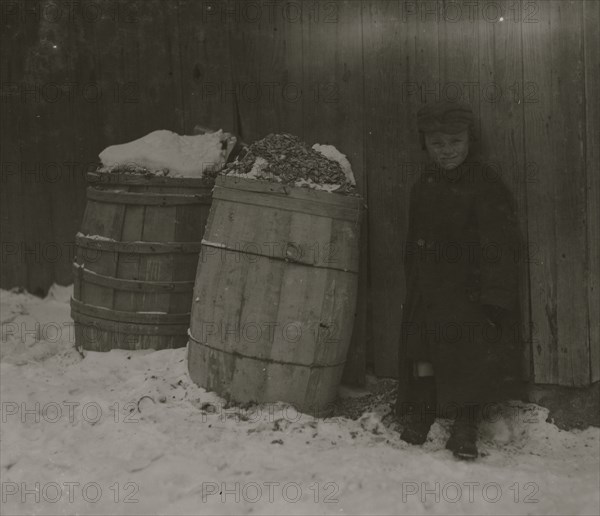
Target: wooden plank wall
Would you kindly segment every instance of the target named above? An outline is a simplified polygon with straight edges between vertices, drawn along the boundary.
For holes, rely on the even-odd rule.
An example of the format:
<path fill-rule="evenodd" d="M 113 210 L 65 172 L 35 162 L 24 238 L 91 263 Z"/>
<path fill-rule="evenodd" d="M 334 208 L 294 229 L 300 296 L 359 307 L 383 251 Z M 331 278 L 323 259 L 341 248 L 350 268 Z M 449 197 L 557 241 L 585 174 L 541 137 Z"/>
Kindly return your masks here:
<path fill-rule="evenodd" d="M 597 93 L 600 86 L 599 2 L 592 0 L 520 0 L 470 1 L 358 0 L 302 2 L 267 2 L 172 0 L 82 1 L 72 14 L 49 9 L 50 0 L 38 0 L 25 9 L 16 2 L 2 2 L 2 176 L 0 214 L 2 221 L 2 265 L 0 283 L 5 288 L 20 285 L 42 295 L 52 282 L 70 283 L 71 244 L 85 206 L 85 171 L 95 164 L 99 150 L 110 144 L 131 140 L 160 127 L 190 134 L 196 124 L 236 131 L 248 143 L 271 132 L 290 132 L 309 142 L 332 143 L 349 156 L 369 211 L 363 226 L 360 298 L 345 381 L 362 384 L 368 366 L 379 376 L 397 376 L 397 352 L 405 284 L 402 266 L 403 240 L 407 222 L 408 194 L 424 156 L 417 137 L 415 113 L 424 103 L 442 98 L 467 100 L 477 115 L 477 135 L 486 166 L 498 172 L 513 192 L 524 242 L 520 300 L 528 343 L 523 366 L 535 382 L 577 386 L 600 380 L 599 208 L 600 204 L 600 110 Z M 61 99 L 53 101 L 54 83 L 62 90 Z"/>
<path fill-rule="evenodd" d="M 586 152 L 585 156 L 587 185 L 587 251 L 588 261 L 586 270 L 588 291 L 589 314 L 588 325 L 589 329 L 591 376 L 591 382 L 600 381 L 600 198 L 600 146 L 598 142 L 600 131 L 600 102 L 598 93 L 600 89 L 600 35 L 597 29 L 600 24 L 600 2 L 586 1 L 583 6 L 583 42 L 585 57 L 585 74 Z"/>
<path fill-rule="evenodd" d="M 365 147 L 368 188 L 369 278 L 372 353 L 374 369 L 379 376 L 395 376 L 397 372 L 397 357 L 404 287 L 402 267 L 402 231 L 406 227 L 407 179 L 399 170 L 403 162 L 408 164 L 406 146 L 412 140 L 407 137 L 409 117 L 402 108 L 401 84 L 405 74 L 406 63 L 403 58 L 408 38 L 402 35 L 405 26 L 400 23 L 400 5 L 396 2 L 377 2 L 365 5 L 363 14 L 365 93 L 364 115 L 365 119 Z"/>

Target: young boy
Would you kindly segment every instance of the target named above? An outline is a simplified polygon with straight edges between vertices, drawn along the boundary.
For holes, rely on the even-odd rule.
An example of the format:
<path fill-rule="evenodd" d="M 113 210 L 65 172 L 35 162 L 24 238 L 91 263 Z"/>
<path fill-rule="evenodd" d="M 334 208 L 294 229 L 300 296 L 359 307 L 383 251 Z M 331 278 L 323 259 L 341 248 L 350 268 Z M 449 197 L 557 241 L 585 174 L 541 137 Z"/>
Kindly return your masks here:
<path fill-rule="evenodd" d="M 395 411 L 405 422 L 401 438 L 411 444 L 423 444 L 436 416 L 456 419 L 447 446 L 458 458 L 473 459 L 477 457 L 477 426 L 489 403 L 519 395 L 518 380 L 520 370 L 518 286 L 519 239 L 509 194 L 497 174 L 489 174 L 491 168 L 485 168 L 473 149 L 473 113 L 468 106 L 450 101 L 424 105 L 418 112 L 418 127 L 423 148 L 431 160 L 411 190 L 408 233 L 405 250 L 405 269 L 407 289 L 403 315 L 400 357 L 400 387 Z"/>

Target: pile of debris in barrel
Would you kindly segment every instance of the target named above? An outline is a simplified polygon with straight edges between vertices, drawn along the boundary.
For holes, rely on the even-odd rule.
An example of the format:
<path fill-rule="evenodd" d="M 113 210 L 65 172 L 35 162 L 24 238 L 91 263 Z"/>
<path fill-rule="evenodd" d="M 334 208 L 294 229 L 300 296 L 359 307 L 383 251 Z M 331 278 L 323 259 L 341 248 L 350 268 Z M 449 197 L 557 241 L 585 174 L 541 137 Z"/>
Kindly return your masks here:
<path fill-rule="evenodd" d="M 328 158 L 320 151 L 310 147 L 296 136 L 289 134 L 270 134 L 264 138 L 253 143 L 234 161 L 227 164 L 223 170 L 223 174 L 238 176 L 254 179 L 262 179 L 295 186 L 325 190 L 340 193 L 353 193 L 354 187 L 354 181 L 351 171 L 345 171 L 337 160 Z"/>

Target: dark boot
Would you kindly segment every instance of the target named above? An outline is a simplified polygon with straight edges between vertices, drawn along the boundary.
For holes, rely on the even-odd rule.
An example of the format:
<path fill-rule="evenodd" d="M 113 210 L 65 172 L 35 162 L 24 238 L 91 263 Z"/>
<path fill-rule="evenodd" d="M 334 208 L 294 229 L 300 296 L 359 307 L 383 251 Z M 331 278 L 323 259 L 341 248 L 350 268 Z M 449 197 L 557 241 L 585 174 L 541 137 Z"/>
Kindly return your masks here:
<path fill-rule="evenodd" d="M 401 434 L 401 439 L 410 444 L 421 445 L 426 441 L 429 430 L 435 419 L 436 395 L 434 377 L 418 377 L 413 380 L 414 384 L 410 386 L 411 396 L 411 401 L 407 403 L 401 403 L 396 405 L 396 414 L 401 420 L 404 426 L 403 430 Z"/>
<path fill-rule="evenodd" d="M 476 444 L 478 431 L 479 415 L 479 407 L 474 405 L 463 406 L 452 427 L 451 435 L 446 444 L 446 448 L 452 451 L 454 456 L 463 460 L 475 460 L 478 456 L 478 452 Z"/>

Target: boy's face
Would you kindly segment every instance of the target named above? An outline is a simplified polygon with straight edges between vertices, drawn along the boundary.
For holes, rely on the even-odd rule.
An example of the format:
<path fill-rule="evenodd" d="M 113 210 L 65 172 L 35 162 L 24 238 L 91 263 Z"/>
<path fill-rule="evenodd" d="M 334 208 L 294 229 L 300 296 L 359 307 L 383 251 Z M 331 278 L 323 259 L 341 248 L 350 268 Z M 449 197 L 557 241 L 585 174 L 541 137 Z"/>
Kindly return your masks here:
<path fill-rule="evenodd" d="M 426 147 L 431 158 L 442 168 L 446 170 L 450 170 L 455 168 L 461 164 L 466 159 L 469 149 L 469 138 L 468 131 L 466 130 L 459 133 L 453 134 L 449 134 L 438 132 L 425 133 L 425 139 Z"/>

